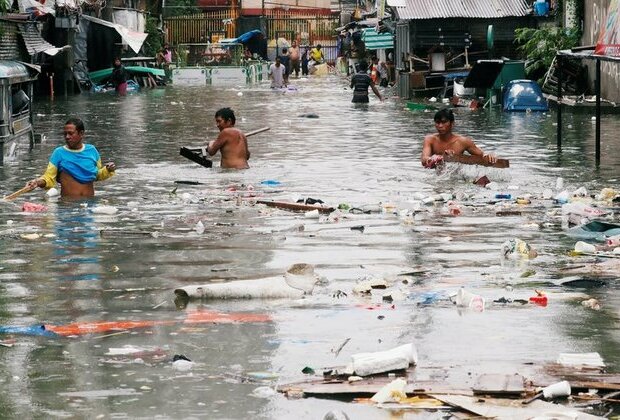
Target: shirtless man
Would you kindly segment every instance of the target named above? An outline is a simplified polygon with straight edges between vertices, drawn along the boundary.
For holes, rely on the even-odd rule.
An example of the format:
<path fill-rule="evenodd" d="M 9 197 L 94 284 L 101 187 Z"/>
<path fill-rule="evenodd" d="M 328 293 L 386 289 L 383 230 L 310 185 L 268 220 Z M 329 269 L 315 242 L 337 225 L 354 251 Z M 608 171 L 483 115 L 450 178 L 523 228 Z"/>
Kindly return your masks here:
<path fill-rule="evenodd" d="M 71 118 L 65 123 L 64 132 L 65 146 L 57 147 L 51 155 L 46 171 L 41 177 L 29 181 L 26 185 L 31 189 L 38 187 L 49 189 L 55 186 L 57 182 L 61 185 L 61 197 L 78 198 L 94 196 L 94 181 L 99 181 L 107 179 L 114 175 L 116 165 L 112 162 L 103 165 L 98 151 L 93 145 L 83 143 L 85 129 L 83 121 L 78 118 Z"/>
<path fill-rule="evenodd" d="M 227 108 L 220 108 L 215 115 L 215 121 L 220 133 L 216 139 L 209 142 L 207 150 L 210 156 L 215 155 L 219 150 L 221 154 L 221 168 L 245 169 L 249 167 L 247 160 L 251 157 L 248 149 L 246 136 L 238 129 L 234 127 L 236 120 L 233 109 Z"/>
<path fill-rule="evenodd" d="M 433 168 L 442 161 L 444 155 L 462 155 L 466 152 L 473 156 L 480 156 L 487 160 L 491 163 L 495 163 L 497 159 L 494 154 L 486 154 L 478 147 L 475 144 L 471 138 L 459 135 L 452 132 L 454 124 L 454 115 L 452 111 L 448 109 L 442 109 L 435 114 L 434 118 L 437 134 L 430 134 L 425 137 L 422 151 L 421 160 L 422 165 L 427 168 Z"/>

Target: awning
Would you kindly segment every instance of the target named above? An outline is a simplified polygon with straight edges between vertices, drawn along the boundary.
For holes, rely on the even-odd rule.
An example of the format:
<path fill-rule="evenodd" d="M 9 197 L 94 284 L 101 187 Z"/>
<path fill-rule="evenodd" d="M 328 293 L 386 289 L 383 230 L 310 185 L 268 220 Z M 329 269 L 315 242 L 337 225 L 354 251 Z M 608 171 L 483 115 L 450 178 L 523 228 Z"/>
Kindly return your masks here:
<path fill-rule="evenodd" d="M 368 50 L 389 49 L 394 47 L 393 35 L 390 33 L 377 33 L 374 28 L 368 28 L 363 30 L 362 39 L 364 41 L 366 49 Z"/>
<path fill-rule="evenodd" d="M 51 56 L 53 56 L 63 49 L 70 48 L 70 46 L 67 46 L 59 48 L 49 43 L 42 38 L 35 24 L 33 22 L 28 24 L 18 24 L 19 30 L 29 55 L 31 56 L 42 52 Z"/>
<path fill-rule="evenodd" d="M 91 16 L 85 15 L 81 15 L 82 18 L 92 22 L 98 24 L 112 28 L 116 30 L 122 38 L 124 42 L 126 42 L 135 53 L 139 52 L 142 46 L 148 35 L 148 34 L 133 31 L 124 26 L 100 19 Z"/>

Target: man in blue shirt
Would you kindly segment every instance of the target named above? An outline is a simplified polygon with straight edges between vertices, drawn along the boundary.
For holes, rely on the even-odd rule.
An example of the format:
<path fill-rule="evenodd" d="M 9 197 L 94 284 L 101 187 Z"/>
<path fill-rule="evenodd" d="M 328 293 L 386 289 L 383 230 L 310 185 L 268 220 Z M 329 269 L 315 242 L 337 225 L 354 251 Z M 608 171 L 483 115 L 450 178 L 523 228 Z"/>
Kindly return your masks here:
<path fill-rule="evenodd" d="M 61 185 L 61 196 L 76 198 L 94 196 L 94 181 L 104 180 L 113 176 L 116 167 L 113 162 L 103 165 L 98 151 L 92 144 L 83 144 L 83 139 L 85 130 L 83 121 L 78 118 L 70 118 L 64 125 L 64 137 L 66 144 L 55 149 L 51 156 L 45 173 L 40 177 L 30 181 L 25 185 L 33 189 L 37 187 L 49 189 L 55 186 L 57 182 Z"/>

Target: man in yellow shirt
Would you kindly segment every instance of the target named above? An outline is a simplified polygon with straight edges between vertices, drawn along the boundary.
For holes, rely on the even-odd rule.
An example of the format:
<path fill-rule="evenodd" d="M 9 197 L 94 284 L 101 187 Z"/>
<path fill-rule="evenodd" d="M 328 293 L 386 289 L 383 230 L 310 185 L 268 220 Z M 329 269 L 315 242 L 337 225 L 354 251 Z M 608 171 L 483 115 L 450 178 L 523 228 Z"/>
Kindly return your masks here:
<path fill-rule="evenodd" d="M 321 49 L 322 47 L 319 43 L 316 47 L 312 48 L 312 49 L 310 53 L 310 60 L 312 60 L 317 64 L 322 64 L 324 61 L 324 57 L 323 52 Z"/>

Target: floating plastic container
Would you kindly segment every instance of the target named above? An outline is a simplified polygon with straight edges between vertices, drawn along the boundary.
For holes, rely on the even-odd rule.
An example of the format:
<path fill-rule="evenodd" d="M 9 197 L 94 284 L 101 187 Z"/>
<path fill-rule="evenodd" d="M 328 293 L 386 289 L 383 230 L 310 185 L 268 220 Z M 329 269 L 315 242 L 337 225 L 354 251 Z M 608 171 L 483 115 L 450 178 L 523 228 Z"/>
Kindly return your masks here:
<path fill-rule="evenodd" d="M 528 112 L 532 111 L 545 112 L 549 110 L 548 104 L 542 93 L 540 86 L 536 82 L 531 80 L 522 79 L 508 82 L 505 87 L 503 99 L 503 111 L 519 111 Z"/>
<path fill-rule="evenodd" d="M 446 57 L 445 53 L 441 52 L 437 52 L 435 53 L 431 53 L 430 56 L 431 67 L 431 71 L 436 72 L 442 72 L 446 70 Z"/>
<path fill-rule="evenodd" d="M 464 86 L 464 82 L 459 81 L 455 79 L 453 83 L 453 92 L 454 96 L 463 97 L 470 96 L 474 96 L 477 89 L 473 88 L 465 88 Z"/>
<path fill-rule="evenodd" d="M 547 16 L 549 12 L 549 4 L 545 1 L 537 1 L 533 3 L 534 9 L 534 11 L 535 15 L 540 16 Z"/>

